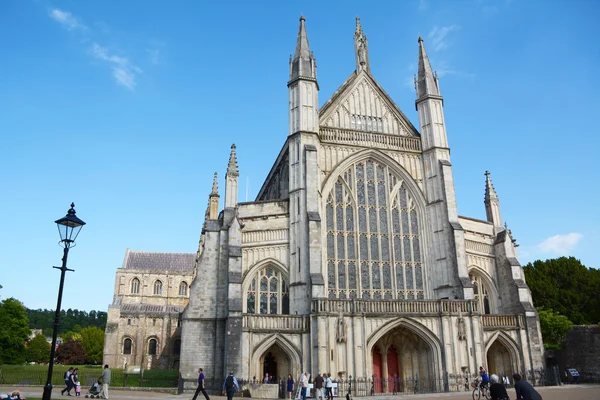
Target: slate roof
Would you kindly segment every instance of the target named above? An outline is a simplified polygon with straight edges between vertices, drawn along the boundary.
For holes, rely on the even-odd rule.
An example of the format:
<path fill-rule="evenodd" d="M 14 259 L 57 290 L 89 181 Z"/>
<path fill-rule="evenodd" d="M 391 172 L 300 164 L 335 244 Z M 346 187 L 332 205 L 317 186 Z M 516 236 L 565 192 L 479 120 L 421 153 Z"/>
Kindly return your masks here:
<path fill-rule="evenodd" d="M 192 272 L 195 263 L 196 253 L 174 253 L 137 251 L 128 249 L 123 264 L 123 268 L 128 269 L 153 270 L 158 271 L 167 271 Z"/>
<path fill-rule="evenodd" d="M 185 306 L 163 305 L 141 304 L 124 304 L 120 306 L 121 316 L 137 316 L 141 314 L 144 314 L 148 316 L 160 316 L 170 314 L 169 315 L 183 313 Z"/>

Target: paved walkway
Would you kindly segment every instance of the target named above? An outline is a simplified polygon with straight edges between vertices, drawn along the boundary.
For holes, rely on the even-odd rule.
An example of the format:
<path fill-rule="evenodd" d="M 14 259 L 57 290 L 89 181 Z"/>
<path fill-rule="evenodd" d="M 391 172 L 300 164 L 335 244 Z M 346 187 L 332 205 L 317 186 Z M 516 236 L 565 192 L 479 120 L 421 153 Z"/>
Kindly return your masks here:
<path fill-rule="evenodd" d="M 537 388 L 544 400 L 587 400 L 600 399 L 600 385 L 596 384 L 582 384 L 578 385 L 569 385 Z M 180 395 L 176 395 L 154 392 L 110 389 L 110 400 L 136 400 L 153 399 L 157 398 L 178 400 L 191 399 L 193 395 L 192 393 L 187 393 Z M 422 394 L 412 395 L 380 395 L 374 396 L 379 400 L 418 399 L 422 400 L 444 398 L 447 400 L 471 400 L 471 392 L 452 392 L 450 393 Z M 42 398 L 43 387 L 24 387 L 0 386 L 0 393 L 5 393 L 15 390 L 19 390 L 27 397 Z M 53 391 L 52 399 L 69 399 L 76 397 L 60 396 L 60 388 Z M 210 396 L 212 400 L 226 400 L 226 397 L 218 396 Z M 516 397 L 513 389 L 509 389 L 508 393 L 512 400 Z M 81 399 L 87 393 L 87 389 L 83 389 Z M 368 398 L 352 398 L 356 400 L 363 400 Z M 201 394 L 198 399 L 203 400 L 203 396 Z"/>

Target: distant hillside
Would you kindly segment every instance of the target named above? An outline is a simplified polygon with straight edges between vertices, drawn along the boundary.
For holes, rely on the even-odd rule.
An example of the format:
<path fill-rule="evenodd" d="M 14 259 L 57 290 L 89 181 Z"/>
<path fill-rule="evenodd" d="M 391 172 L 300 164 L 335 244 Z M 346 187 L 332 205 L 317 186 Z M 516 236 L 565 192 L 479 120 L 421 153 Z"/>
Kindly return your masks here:
<path fill-rule="evenodd" d="M 107 316 L 106 312 L 93 310 L 89 312 L 69 309 L 61 311 L 59 334 L 71 331 L 78 331 L 83 328 L 91 326 L 104 330 L 106 326 Z M 54 310 L 41 309 L 35 310 L 27 309 L 29 321 L 29 327 L 32 329 L 43 329 L 43 334 L 51 336 L 54 322 L 55 314 Z"/>

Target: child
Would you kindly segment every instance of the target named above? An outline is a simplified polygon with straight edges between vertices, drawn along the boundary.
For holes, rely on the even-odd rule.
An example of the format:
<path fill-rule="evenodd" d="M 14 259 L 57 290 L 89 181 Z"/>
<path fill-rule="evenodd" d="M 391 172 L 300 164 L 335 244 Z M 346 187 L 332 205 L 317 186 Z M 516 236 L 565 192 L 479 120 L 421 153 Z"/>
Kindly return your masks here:
<path fill-rule="evenodd" d="M 75 394 L 76 396 L 80 396 L 81 394 L 81 388 L 80 383 L 78 380 L 76 383 L 75 390 Z"/>

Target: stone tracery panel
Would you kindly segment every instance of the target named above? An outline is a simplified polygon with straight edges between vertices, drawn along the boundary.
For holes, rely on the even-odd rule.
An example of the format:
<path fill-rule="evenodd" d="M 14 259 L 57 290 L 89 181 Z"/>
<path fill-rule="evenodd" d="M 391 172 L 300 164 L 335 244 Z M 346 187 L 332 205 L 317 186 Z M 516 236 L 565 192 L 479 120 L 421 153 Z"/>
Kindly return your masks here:
<path fill-rule="evenodd" d="M 356 163 L 341 175 L 335 183 L 332 190 L 326 198 L 325 212 L 326 216 L 327 286 L 329 298 L 400 299 L 424 299 L 424 282 L 422 258 L 421 231 L 416 204 L 410 192 L 402 181 L 391 172 L 387 166 L 374 160 L 368 159 Z"/>

